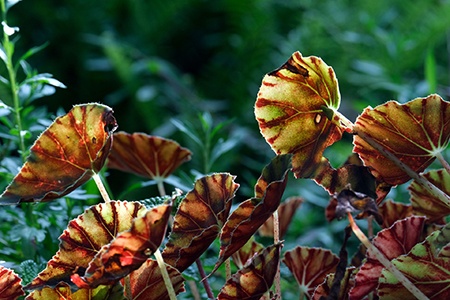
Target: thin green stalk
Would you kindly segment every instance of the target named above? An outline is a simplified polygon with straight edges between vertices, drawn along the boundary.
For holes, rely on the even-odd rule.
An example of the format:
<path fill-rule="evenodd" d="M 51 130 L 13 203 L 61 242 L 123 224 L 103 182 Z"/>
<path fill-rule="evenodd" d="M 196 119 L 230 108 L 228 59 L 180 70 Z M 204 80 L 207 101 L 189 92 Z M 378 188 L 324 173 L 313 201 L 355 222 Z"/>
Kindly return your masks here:
<path fill-rule="evenodd" d="M 396 277 L 401 284 L 419 300 L 428 300 L 429 298 L 424 294 L 402 273 L 394 266 L 392 262 L 385 257 L 383 253 L 379 251 L 377 247 L 372 244 L 362 231 L 361 231 L 350 213 L 348 213 L 349 222 L 353 231 L 357 237 L 364 245 L 367 249 L 371 251 L 379 262 Z"/>
<path fill-rule="evenodd" d="M 164 186 L 163 178 L 159 179 L 160 178 L 156 179 L 158 191 L 161 197 L 165 196 L 166 194 L 166 192 Z"/>
<path fill-rule="evenodd" d="M 163 279 L 170 299 L 172 300 L 176 300 L 176 294 L 173 287 L 170 277 L 168 273 L 161 253 L 159 249 L 159 247 L 155 252 L 154 254 L 158 264 Z"/>
<path fill-rule="evenodd" d="M 278 210 L 276 210 L 273 214 L 273 225 L 274 233 L 273 231 L 274 237 L 274 244 L 275 244 L 279 243 L 280 239 L 279 226 L 279 219 Z M 275 275 L 275 291 L 278 296 L 279 294 L 280 300 L 281 298 L 281 282 L 280 269 L 278 264 L 277 269 L 278 269 Z"/>
<path fill-rule="evenodd" d="M 106 203 L 110 202 L 111 200 L 99 175 L 100 174 L 95 173 L 92 177 L 94 180 L 98 188 L 101 195 L 105 202 Z"/>
<path fill-rule="evenodd" d="M 448 174 L 449 173 L 450 175 L 450 167 L 449 163 L 445 160 L 441 153 L 437 153 L 436 156 L 439 161 L 443 167 L 444 167 Z"/>

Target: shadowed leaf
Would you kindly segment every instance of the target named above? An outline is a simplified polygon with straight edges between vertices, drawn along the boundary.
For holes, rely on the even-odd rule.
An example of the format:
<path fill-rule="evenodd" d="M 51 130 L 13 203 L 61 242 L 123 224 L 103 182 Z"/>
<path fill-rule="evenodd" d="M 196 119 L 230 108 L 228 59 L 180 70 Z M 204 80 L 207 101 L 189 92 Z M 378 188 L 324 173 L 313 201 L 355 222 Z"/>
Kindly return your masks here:
<path fill-rule="evenodd" d="M 140 268 L 130 274 L 131 300 L 160 300 L 169 299 L 168 293 L 156 260 L 148 259 Z M 176 269 L 166 264 L 166 267 L 174 289 L 177 294 L 184 291 L 184 280 L 180 272 Z"/>
<path fill-rule="evenodd" d="M 53 288 L 45 287 L 41 290 L 33 291 L 30 295 L 26 297 L 26 300 L 87 300 L 85 299 L 94 300 L 102 300 L 106 299 L 111 300 L 125 300 L 123 293 L 123 287 L 119 284 L 111 286 L 100 286 L 94 289 L 81 289 L 72 293 L 71 287 L 66 283 L 62 282 Z"/>
<path fill-rule="evenodd" d="M 152 254 L 157 250 L 164 238 L 172 206 L 170 205 L 161 205 L 150 210 L 143 216 L 134 219 L 129 230 L 120 233 L 112 242 L 101 249 L 90 263 L 83 277 L 76 273 L 72 275 L 71 279 L 79 288 L 94 288 L 102 284 L 112 284 L 124 277 L 134 270 L 138 269 L 148 258 Z"/>
<path fill-rule="evenodd" d="M 299 197 L 289 197 L 286 201 L 282 202 L 278 208 L 279 224 L 279 238 L 282 239 L 286 233 L 289 225 L 296 211 L 303 201 L 303 199 Z M 273 214 L 266 221 L 259 229 L 260 236 L 264 236 L 273 237 L 274 229 L 273 218 Z"/>
<path fill-rule="evenodd" d="M 21 285 L 21 281 L 22 281 L 14 271 L 4 267 L 0 265 L 0 299 L 12 299 L 10 300 L 16 299 L 21 296 L 25 295 Z"/>
<path fill-rule="evenodd" d="M 319 248 L 311 248 L 298 246 L 294 249 L 286 252 L 283 261 L 287 266 L 294 276 L 301 288 L 307 298 L 310 299 L 316 287 L 323 282 L 327 274 L 335 272 L 339 259 L 335 254 L 328 250 Z"/>
<path fill-rule="evenodd" d="M 234 176 L 226 173 L 219 173 L 209 176 L 202 177 L 195 182 L 194 189 L 187 193 L 186 197 L 182 201 L 174 218 L 174 224 L 167 244 L 162 254 L 165 262 L 182 272 L 198 258 L 210 245 L 218 235 L 229 214 L 231 208 L 232 200 L 239 185 L 234 182 Z"/>
<path fill-rule="evenodd" d="M 292 163 L 294 174 L 298 177 L 311 177 L 322 158 L 323 150 L 340 139 L 345 128 L 340 124 L 340 117 L 336 114 L 340 104 L 340 96 L 337 79 L 332 68 L 325 64 L 323 60 L 316 56 L 303 57 L 299 52 L 295 52 L 286 63 L 279 68 L 267 74 L 263 79 L 255 105 L 255 115 L 263 136 L 277 154 L 283 154 L 290 153 L 294 154 Z"/>
<path fill-rule="evenodd" d="M 264 249 L 263 245 L 255 241 L 255 238 L 252 236 L 247 243 L 234 253 L 233 252 L 232 258 L 236 266 L 240 269 L 244 267 L 247 263 L 249 263 L 253 256 L 259 252 Z"/>
<path fill-rule="evenodd" d="M 377 247 L 380 252 L 388 259 L 391 260 L 409 252 L 420 240 L 425 220 L 425 217 L 411 217 L 395 223 L 390 227 L 379 232 L 373 240 L 373 245 Z M 369 249 L 366 253 L 367 260 L 361 267 L 357 274 L 356 274 L 354 287 L 350 291 L 350 296 L 355 299 L 361 299 L 371 292 L 375 290 L 378 285 L 379 278 L 384 267 L 375 257 Z"/>
<path fill-rule="evenodd" d="M 103 166 L 111 148 L 112 140 L 111 134 L 117 126 L 112 109 L 100 104 L 85 104 L 73 107 L 69 113 L 56 119 L 41 135 L 30 149 L 30 155 L 20 171 L 0 198 L 0 204 L 16 204 L 21 202 L 48 201 L 66 195 L 90 179 L 93 174 L 99 172 Z"/>
<path fill-rule="evenodd" d="M 232 213 L 224 225 L 220 237 L 221 246 L 218 260 L 212 273 L 214 273 L 221 264 L 229 257 L 243 246 L 258 229 L 273 213 L 279 206 L 287 181 L 287 174 L 291 166 L 291 155 L 281 155 L 275 157 L 264 169 L 255 186 L 255 194 L 263 198 L 251 198 L 241 203 Z"/>
<path fill-rule="evenodd" d="M 279 243 L 266 248 L 252 259 L 251 263 L 242 269 L 240 270 L 229 279 L 222 288 L 217 298 L 219 300 L 245 299 L 252 300 L 258 300 L 267 292 L 272 285 L 274 278 L 279 266 L 280 252 L 282 245 L 283 244 Z"/>
<path fill-rule="evenodd" d="M 440 257 L 436 256 L 437 250 L 434 245 L 436 239 L 439 235 L 441 231 L 436 231 L 427 237 L 425 241 L 414 246 L 406 256 L 401 256 L 391 262 L 403 273 L 407 276 L 410 281 L 430 299 L 435 300 L 443 300 L 450 299 L 450 257 Z M 378 293 L 381 299 L 416 299 L 387 269 L 383 269 L 379 283 Z"/>
<path fill-rule="evenodd" d="M 352 274 L 355 268 L 354 267 L 350 267 L 345 270 L 345 274 L 340 282 L 339 290 L 339 294 L 336 296 L 334 295 L 330 297 L 333 292 L 332 289 L 335 277 L 334 273 L 327 275 L 324 282 L 318 286 L 314 291 L 313 296 L 309 299 L 314 300 L 345 300 L 349 299 L 348 294 L 349 291 L 352 286 Z"/>
<path fill-rule="evenodd" d="M 379 206 L 379 212 L 383 219 L 382 227 L 387 228 L 393 225 L 397 221 L 412 216 L 413 213 L 412 206 L 401 203 L 390 201 L 383 202 L 381 206 Z"/>
<path fill-rule="evenodd" d="M 336 213 L 336 217 L 340 219 L 349 213 L 359 212 L 357 216 L 358 219 L 365 218 L 369 216 L 373 216 L 378 223 L 382 225 L 383 221 L 381 215 L 379 214 L 377 206 L 374 199 L 362 193 L 356 192 L 348 188 L 344 189 L 338 194 L 334 197 L 337 199 Z"/>
<path fill-rule="evenodd" d="M 68 227 L 59 238 L 60 242 L 59 250 L 48 263 L 46 269 L 41 272 L 32 282 L 25 287 L 27 289 L 34 289 L 42 287 L 46 285 L 50 286 L 54 286 L 62 281 L 71 283 L 70 278 L 75 273 L 83 276 L 86 269 L 91 261 L 104 245 L 109 244 L 116 236 L 120 232 L 130 229 L 134 218 L 143 216 L 147 211 L 144 206 L 136 202 L 116 201 L 99 204 L 88 209 L 76 219 L 70 221 Z"/>
<path fill-rule="evenodd" d="M 123 132 L 114 133 L 114 142 L 109 156 L 108 167 L 135 174 L 152 179 L 165 178 L 171 174 L 184 162 L 190 160 L 191 152 L 187 149 L 180 146 L 177 142 L 167 139 L 155 136 L 151 136 L 143 133 L 136 133 L 130 134 Z"/>
<path fill-rule="evenodd" d="M 447 147 L 450 135 L 450 103 L 434 94 L 424 98 L 417 98 L 407 103 L 402 105 L 395 101 L 391 101 L 373 108 L 366 108 L 362 114 L 357 118 L 354 129 L 357 134 L 354 138 L 354 152 L 359 154 L 365 165 L 369 167 L 377 179 L 395 185 L 407 182 L 411 178 L 403 170 L 360 137 L 358 134 L 364 134 L 379 144 L 416 172 L 422 172 L 435 159 L 435 155 Z"/>
<path fill-rule="evenodd" d="M 450 208 L 437 197 L 426 190 L 414 180 L 408 188 L 411 194 L 411 201 L 414 213 L 417 214 L 424 215 L 429 218 L 431 222 L 441 221 L 443 217 L 450 215 Z M 433 170 L 423 175 L 434 185 L 444 192 L 445 194 L 450 195 L 450 175 L 444 170 Z"/>

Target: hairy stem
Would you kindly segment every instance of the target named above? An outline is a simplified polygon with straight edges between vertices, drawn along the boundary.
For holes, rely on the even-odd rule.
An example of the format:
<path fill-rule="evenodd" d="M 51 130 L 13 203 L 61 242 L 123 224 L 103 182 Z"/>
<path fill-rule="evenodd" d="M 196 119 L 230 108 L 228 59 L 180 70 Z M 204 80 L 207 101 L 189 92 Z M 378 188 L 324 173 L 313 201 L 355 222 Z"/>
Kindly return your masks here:
<path fill-rule="evenodd" d="M 101 195 L 105 202 L 106 203 L 110 202 L 111 200 L 101 179 L 99 174 L 96 173 L 92 176 L 98 188 Z"/>
<path fill-rule="evenodd" d="M 194 298 L 194 300 L 201 300 L 201 297 L 199 292 L 195 281 L 193 280 L 188 280 L 187 282 L 190 288 L 192 294 Z"/>
<path fill-rule="evenodd" d="M 225 262 L 226 274 L 226 280 L 229 280 L 231 277 L 231 262 L 229 257 Z"/>
<path fill-rule="evenodd" d="M 450 167 L 449 163 L 445 160 L 441 153 L 437 153 L 436 156 L 439 161 L 443 167 L 444 167 L 448 174 L 449 173 L 450 175 Z"/>
<path fill-rule="evenodd" d="M 196 259 L 196 264 L 200 274 L 201 279 L 202 278 L 201 282 L 203 283 L 205 290 L 208 296 L 208 299 L 214 299 L 214 295 L 208 281 L 206 277 L 207 277 L 202 265 L 200 259 Z"/>
<path fill-rule="evenodd" d="M 130 276 L 128 275 L 124 277 L 124 294 L 127 299 L 133 299 L 132 294 L 131 287 Z"/>
<path fill-rule="evenodd" d="M 371 251 L 379 262 L 396 277 L 401 284 L 419 300 L 428 300 L 428 297 L 419 290 L 410 280 L 393 265 L 391 261 L 386 258 L 383 253 L 379 251 L 377 247 L 373 245 L 365 235 L 359 228 L 352 217 L 351 213 L 347 213 L 352 230 L 360 241 L 362 242 L 367 249 Z"/>
<path fill-rule="evenodd" d="M 274 233 L 273 231 L 274 237 L 274 244 L 275 244 L 279 243 L 280 239 L 279 224 L 279 219 L 278 210 L 276 210 L 273 214 L 273 227 Z M 280 269 L 278 264 L 277 269 L 278 269 L 275 275 L 275 293 L 281 297 L 281 282 Z"/>
<path fill-rule="evenodd" d="M 363 132 L 358 131 L 354 131 L 355 135 L 356 134 L 381 153 L 387 158 L 396 164 L 400 168 L 409 176 L 413 179 L 425 189 L 430 193 L 435 196 L 449 207 L 450 207 L 450 197 L 424 177 L 413 170 L 392 153 L 369 136 Z"/>
<path fill-rule="evenodd" d="M 170 277 L 168 273 L 161 253 L 159 249 L 159 248 L 155 251 L 154 255 L 156 259 L 161 272 L 162 277 L 164 281 L 170 299 L 172 300 L 176 300 L 176 294 L 173 287 Z"/>

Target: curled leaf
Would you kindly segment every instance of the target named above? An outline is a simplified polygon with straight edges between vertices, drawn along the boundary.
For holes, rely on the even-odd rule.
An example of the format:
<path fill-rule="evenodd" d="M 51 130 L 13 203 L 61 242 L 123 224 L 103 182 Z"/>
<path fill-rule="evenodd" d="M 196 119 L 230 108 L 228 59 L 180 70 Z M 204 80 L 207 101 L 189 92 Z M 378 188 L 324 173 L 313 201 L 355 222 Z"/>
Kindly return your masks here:
<path fill-rule="evenodd" d="M 22 288 L 21 283 L 22 280 L 18 276 L 14 271 L 4 267 L 0 265 L 0 299 L 17 299 L 25 294 Z"/>
<path fill-rule="evenodd" d="M 62 281 L 71 283 L 70 277 L 75 273 L 82 276 L 91 261 L 97 254 L 103 246 L 109 244 L 116 236 L 120 232 L 131 229 L 132 219 L 143 216 L 147 211 L 144 206 L 136 202 L 116 201 L 99 204 L 88 209 L 77 218 L 69 222 L 68 227 L 59 238 L 60 240 L 59 250 L 47 264 L 47 267 L 29 284 L 24 288 L 29 289 L 40 288 L 44 286 L 54 286 Z"/>
<path fill-rule="evenodd" d="M 279 243 L 266 248 L 253 258 L 250 264 L 240 270 L 229 279 L 222 288 L 217 298 L 218 300 L 237 299 L 259 300 L 269 289 L 272 285 L 275 275 L 278 270 L 280 254 L 282 244 Z"/>
<path fill-rule="evenodd" d="M 172 205 L 161 205 L 150 210 L 144 215 L 133 220 L 129 230 L 119 233 L 117 237 L 109 244 L 105 246 L 100 250 L 89 264 L 89 265 L 83 277 L 76 273 L 71 276 L 72 281 L 80 288 L 94 288 L 102 284 L 114 284 L 134 270 L 138 269 L 148 258 L 152 254 L 157 250 L 164 239 Z"/>
<path fill-rule="evenodd" d="M 391 160 L 386 158 L 384 153 L 370 145 L 363 137 L 366 136 L 392 154 L 415 172 L 422 172 L 434 160 L 436 155 L 448 146 L 450 135 L 450 103 L 444 100 L 439 96 L 434 94 L 424 98 L 417 98 L 405 104 L 400 104 L 394 100 L 373 108 L 366 108 L 362 114 L 357 118 L 354 128 L 356 134 L 354 138 L 354 152 L 359 154 L 365 165 L 369 167 L 376 178 L 391 185 L 397 185 L 408 181 L 411 177 Z"/>
<path fill-rule="evenodd" d="M 41 290 L 36 290 L 30 293 L 25 299 L 28 300 L 87 300 L 85 299 L 100 300 L 106 299 L 111 300 L 124 300 L 123 293 L 123 287 L 119 284 L 114 285 L 110 286 L 100 286 L 94 289 L 80 289 L 74 292 L 72 290 L 70 285 L 66 283 L 61 282 L 53 288 L 49 287 L 45 287 Z"/>
<path fill-rule="evenodd" d="M 234 182 L 234 176 L 226 173 L 219 173 L 203 177 L 195 182 L 194 189 L 187 193 L 186 197 L 182 201 L 174 218 L 174 222 L 171 234 L 162 255 L 166 263 L 176 268 L 181 272 L 194 262 L 210 245 L 218 235 L 229 214 L 231 208 L 232 200 L 239 185 Z"/>
<path fill-rule="evenodd" d="M 0 198 L 0 204 L 16 204 L 21 202 L 48 201 L 66 195 L 87 181 L 102 168 L 109 153 L 112 142 L 112 132 L 116 129 L 117 125 L 112 109 L 104 105 L 98 104 L 75 105 L 67 114 L 56 119 L 41 135 L 30 149 L 30 155 L 20 171 Z"/>
<path fill-rule="evenodd" d="M 309 177 L 313 176 L 315 169 L 322 159 L 323 152 L 328 146 L 341 139 L 343 131 L 347 130 L 341 123 L 337 113 L 340 103 L 340 96 L 337 79 L 333 70 L 321 59 L 315 56 L 303 57 L 299 52 L 295 52 L 286 63 L 279 68 L 267 74 L 263 79 L 255 105 L 255 115 L 263 136 L 277 154 L 284 154 L 289 153 L 293 154 L 293 171 L 297 177 Z"/>
<path fill-rule="evenodd" d="M 114 134 L 114 142 L 109 156 L 108 167 L 135 174 L 152 179 L 159 178 L 166 178 L 171 174 L 184 162 L 191 159 L 191 152 L 187 149 L 180 146 L 177 142 L 157 136 L 152 136 L 142 133 L 137 133 L 129 134 L 125 132 L 119 132 Z"/>

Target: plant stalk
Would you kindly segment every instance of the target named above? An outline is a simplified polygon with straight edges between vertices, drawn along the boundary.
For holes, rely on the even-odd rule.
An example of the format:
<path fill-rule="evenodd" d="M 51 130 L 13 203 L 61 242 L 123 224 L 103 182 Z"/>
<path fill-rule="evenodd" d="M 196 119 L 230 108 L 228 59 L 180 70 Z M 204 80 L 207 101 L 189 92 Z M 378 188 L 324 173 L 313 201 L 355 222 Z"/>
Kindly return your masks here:
<path fill-rule="evenodd" d="M 373 245 L 365 235 L 359 228 L 355 222 L 350 212 L 348 212 L 348 216 L 351 227 L 353 231 L 357 237 L 364 245 L 367 249 L 371 251 L 379 262 L 396 277 L 401 284 L 419 300 L 429 300 L 429 298 L 418 289 L 407 277 L 396 268 L 391 261 L 386 258 L 383 253 L 379 251 L 377 247 Z"/>
<path fill-rule="evenodd" d="M 447 172 L 448 173 L 450 174 L 450 167 L 449 163 L 445 160 L 441 153 L 437 153 L 436 156 L 439 161 L 444 168 Z"/>
<path fill-rule="evenodd" d="M 207 277 L 202 265 L 202 264 L 199 258 L 197 259 L 196 260 L 196 264 L 200 274 L 201 279 L 202 278 L 201 282 L 203 283 L 205 290 L 208 296 L 208 299 L 214 299 L 214 295 L 207 279 Z"/>
<path fill-rule="evenodd" d="M 276 211 L 273 214 L 273 227 L 274 233 L 273 231 L 274 237 L 274 244 L 275 244 L 279 243 L 280 239 L 279 220 L 278 210 L 274 210 Z M 277 273 L 276 271 L 274 280 L 275 284 L 275 292 L 280 298 L 281 300 L 281 281 L 280 268 L 278 263 L 277 269 Z"/>
<path fill-rule="evenodd" d="M 92 177 L 94 180 L 98 188 L 101 195 L 105 202 L 106 203 L 110 202 L 111 200 L 101 179 L 99 175 L 100 174 L 95 173 L 94 174 Z"/>
<path fill-rule="evenodd" d="M 154 255 L 156 259 L 161 272 L 162 277 L 164 281 L 170 299 L 172 300 L 176 300 L 176 294 L 173 287 L 170 277 L 168 273 L 161 253 L 159 249 L 159 248 L 155 251 Z"/>

